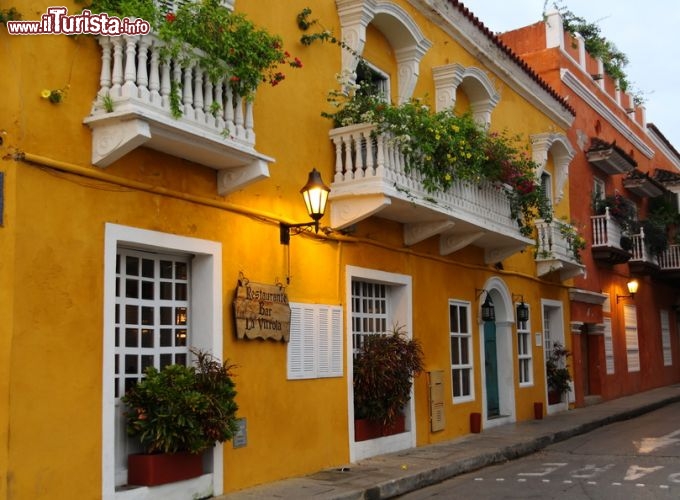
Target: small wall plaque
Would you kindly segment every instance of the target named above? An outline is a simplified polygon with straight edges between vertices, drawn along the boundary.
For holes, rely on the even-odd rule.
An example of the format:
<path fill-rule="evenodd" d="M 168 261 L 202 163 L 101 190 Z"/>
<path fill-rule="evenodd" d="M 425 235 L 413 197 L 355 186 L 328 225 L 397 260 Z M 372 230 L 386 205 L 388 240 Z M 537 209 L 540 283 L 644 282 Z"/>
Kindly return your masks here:
<path fill-rule="evenodd" d="M 239 448 L 247 446 L 247 418 L 238 418 L 237 423 L 238 429 L 234 436 L 232 440 L 233 448 Z"/>

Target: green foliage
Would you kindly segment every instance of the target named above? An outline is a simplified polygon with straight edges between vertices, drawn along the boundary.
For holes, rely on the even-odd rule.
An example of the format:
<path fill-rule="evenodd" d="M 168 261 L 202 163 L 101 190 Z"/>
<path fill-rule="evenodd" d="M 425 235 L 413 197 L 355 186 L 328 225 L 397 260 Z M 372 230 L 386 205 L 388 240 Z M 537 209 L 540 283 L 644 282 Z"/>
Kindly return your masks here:
<path fill-rule="evenodd" d="M 221 5 L 220 0 L 206 0 L 182 3 L 176 12 L 168 12 L 160 3 L 153 0 L 93 0 L 88 8 L 95 12 L 103 12 L 120 17 L 137 17 L 150 22 L 153 31 L 165 43 L 164 56 L 183 56 L 188 63 L 193 60 L 203 68 L 213 84 L 224 77 L 228 79 L 232 88 L 237 95 L 249 97 L 263 81 L 275 86 L 285 79 L 285 74 L 279 70 L 279 64 L 301 69 L 301 61 L 284 50 L 281 38 L 255 26 L 244 14 L 233 12 Z M 175 98 L 172 103 L 173 114 L 178 118 L 182 113 L 179 95 L 182 82 L 174 82 L 172 94 Z M 187 45 L 200 50 L 204 54 L 199 57 L 196 52 L 187 50 Z"/>
<path fill-rule="evenodd" d="M 654 255 L 660 254 L 668 248 L 668 239 L 666 227 L 658 221 L 651 217 L 647 219 L 640 221 L 640 225 L 644 233 L 644 241 L 650 252 Z"/>
<path fill-rule="evenodd" d="M 0 24 L 4 24 L 8 21 L 21 20 L 21 15 L 14 6 L 8 9 L 0 9 Z"/>
<path fill-rule="evenodd" d="M 597 23 L 592 23 L 568 10 L 566 6 L 554 2 L 553 5 L 560 13 L 562 17 L 564 29 L 573 35 L 579 33 L 584 39 L 584 44 L 586 49 L 589 54 L 602 60 L 605 72 L 618 82 L 619 87 L 622 91 L 626 91 L 629 87 L 630 83 L 624 70 L 629 61 L 627 55 L 619 50 L 614 43 L 607 39 L 601 34 L 601 30 Z"/>
<path fill-rule="evenodd" d="M 572 379 L 566 364 L 567 358 L 572 354 L 560 343 L 555 341 L 546 361 L 546 368 L 548 389 L 554 391 L 562 395 L 570 390 L 570 383 Z"/>
<path fill-rule="evenodd" d="M 586 241 L 577 229 L 578 225 L 574 221 L 570 224 L 563 222 L 557 222 L 560 234 L 567 243 L 569 249 L 573 256 L 575 261 L 582 264 L 581 252 L 586 248 Z"/>
<path fill-rule="evenodd" d="M 122 399 L 128 409 L 126 414 L 128 435 L 138 438 L 147 453 L 169 453 L 183 451 L 199 453 L 217 443 L 231 439 L 236 431 L 236 418 L 235 387 L 231 373 L 231 364 L 221 363 L 209 354 L 201 351 L 192 351 L 196 358 L 196 366 L 170 365 L 159 371 L 152 367 L 147 368 L 144 379 L 126 393 Z"/>
<path fill-rule="evenodd" d="M 340 79 L 341 88 L 330 92 L 327 100 L 334 108 L 334 112 L 323 112 L 322 116 L 331 119 L 336 127 L 362 123 L 376 124 L 376 133 L 388 133 L 405 157 L 407 170 L 417 170 L 421 174 L 424 187 L 430 193 L 447 191 L 456 180 L 478 184 L 489 181 L 510 186 L 506 191 L 510 203 L 512 219 L 516 220 L 523 235 L 528 236 L 533 232 L 533 219 L 538 216 L 549 222 L 552 218 L 552 209 L 535 176 L 536 165 L 529 156 L 529 144 L 518 135 L 511 136 L 506 132 L 491 132 L 476 122 L 471 114 L 456 115 L 452 110 L 433 112 L 424 100 L 414 99 L 398 106 L 387 103 L 370 83 L 353 84 L 346 75 Z"/>
<path fill-rule="evenodd" d="M 423 353 L 419 342 L 415 339 L 409 339 L 401 329 L 396 328 L 392 333 L 381 335 L 375 334 L 365 336 L 361 351 L 354 363 L 354 396 L 355 418 L 364 418 L 388 425 L 392 424 L 409 400 L 413 378 L 424 369 Z"/>
<path fill-rule="evenodd" d="M 601 215 L 606 214 L 606 208 L 609 208 L 609 215 L 616 220 L 620 226 L 622 230 L 629 234 L 633 234 L 638 230 L 637 217 L 635 206 L 631 201 L 619 194 L 615 194 L 604 198 L 594 200 L 594 209 L 596 214 Z"/>

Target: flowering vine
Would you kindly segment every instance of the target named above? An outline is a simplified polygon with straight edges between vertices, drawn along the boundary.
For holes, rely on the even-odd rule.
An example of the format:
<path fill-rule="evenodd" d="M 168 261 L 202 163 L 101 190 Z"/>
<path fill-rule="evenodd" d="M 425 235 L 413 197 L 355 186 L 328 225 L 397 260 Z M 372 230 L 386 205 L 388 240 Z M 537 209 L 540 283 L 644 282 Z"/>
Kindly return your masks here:
<path fill-rule="evenodd" d="M 281 66 L 302 69 L 302 61 L 284 49 L 282 38 L 258 27 L 243 14 L 233 12 L 222 5 L 219 0 L 206 0 L 195 2 L 184 2 L 174 11 L 169 11 L 163 3 L 152 0 L 94 0 L 88 7 L 92 12 L 106 12 L 110 15 L 142 18 L 151 24 L 153 32 L 164 42 L 163 57 L 181 57 L 184 62 L 196 61 L 214 83 L 226 75 L 235 94 L 249 98 L 261 83 L 267 83 L 275 87 L 286 78 Z M 176 118 L 182 115 L 180 99 L 181 81 L 172 81 L 171 109 Z M 198 49 L 202 55 L 198 55 L 187 47 Z"/>
<path fill-rule="evenodd" d="M 340 77 L 340 89 L 331 91 L 327 99 L 333 108 L 333 112 L 323 112 L 322 116 L 331 119 L 335 127 L 339 127 L 362 123 L 376 124 L 375 134 L 387 133 L 397 145 L 405 158 L 407 170 L 417 170 L 421 175 L 423 185 L 428 192 L 445 192 L 456 180 L 478 184 L 489 180 L 500 189 L 504 189 L 510 202 L 511 216 L 518 223 L 521 234 L 528 236 L 532 234 L 534 217 L 540 217 L 548 222 L 552 221 L 552 208 L 535 175 L 537 166 L 530 157 L 527 143 L 518 135 L 512 136 L 505 132 L 490 132 L 484 127 L 479 125 L 471 114 L 456 115 L 451 109 L 434 113 L 423 99 L 413 99 L 401 105 L 388 104 L 370 83 L 353 84 L 345 75 Z"/>

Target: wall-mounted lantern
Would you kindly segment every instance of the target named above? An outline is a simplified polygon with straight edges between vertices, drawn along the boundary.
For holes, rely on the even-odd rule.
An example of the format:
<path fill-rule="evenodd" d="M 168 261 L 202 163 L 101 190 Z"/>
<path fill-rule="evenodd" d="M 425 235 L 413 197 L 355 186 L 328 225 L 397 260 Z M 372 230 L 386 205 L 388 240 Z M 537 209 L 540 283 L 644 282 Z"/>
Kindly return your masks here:
<path fill-rule="evenodd" d="M 523 322 L 527 322 L 529 319 L 529 310 L 528 306 L 524 302 L 523 295 L 517 295 L 513 294 L 512 297 L 513 301 L 519 300 L 520 302 L 516 308 L 516 317 L 517 321 Z"/>
<path fill-rule="evenodd" d="M 319 220 L 324 216 L 330 188 L 324 184 L 320 173 L 314 168 L 309 174 L 307 183 L 300 191 L 303 197 L 306 207 L 308 213 L 313 222 L 293 224 L 280 223 L 280 243 L 283 245 L 288 245 L 290 241 L 290 228 L 313 227 L 318 234 L 319 226 Z"/>
<path fill-rule="evenodd" d="M 486 293 L 486 297 L 484 302 L 481 307 L 481 314 L 483 322 L 488 322 L 495 321 L 495 309 L 489 293 L 486 289 L 475 289 L 479 293 L 477 297 L 478 299 L 482 293 Z"/>
<path fill-rule="evenodd" d="M 627 283 L 627 287 L 629 294 L 627 295 L 616 295 L 616 302 L 618 303 L 620 299 L 627 298 L 635 299 L 634 298 L 634 297 L 637 292 L 639 285 L 638 281 L 636 280 L 632 280 Z"/>

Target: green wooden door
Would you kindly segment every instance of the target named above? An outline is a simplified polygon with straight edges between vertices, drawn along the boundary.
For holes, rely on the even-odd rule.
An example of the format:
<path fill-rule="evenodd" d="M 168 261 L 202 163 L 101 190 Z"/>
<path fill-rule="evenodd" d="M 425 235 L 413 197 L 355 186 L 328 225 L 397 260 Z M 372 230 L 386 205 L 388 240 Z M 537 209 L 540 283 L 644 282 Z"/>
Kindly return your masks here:
<path fill-rule="evenodd" d="M 484 352 L 485 360 L 486 390 L 487 412 L 487 418 L 497 417 L 500 414 L 499 407 L 498 369 L 496 343 L 496 326 L 494 322 L 484 322 L 484 342 L 485 348 Z"/>

